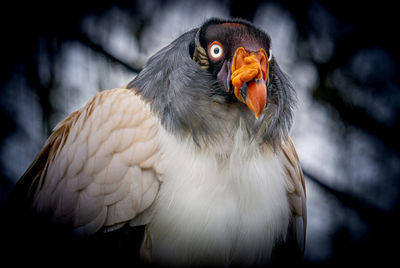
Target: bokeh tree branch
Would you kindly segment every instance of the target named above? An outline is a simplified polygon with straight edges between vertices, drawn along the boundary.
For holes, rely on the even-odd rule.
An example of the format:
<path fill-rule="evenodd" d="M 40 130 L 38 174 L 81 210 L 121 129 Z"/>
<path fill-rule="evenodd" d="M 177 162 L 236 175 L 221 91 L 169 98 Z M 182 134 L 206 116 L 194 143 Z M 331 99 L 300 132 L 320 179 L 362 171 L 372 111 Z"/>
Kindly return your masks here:
<path fill-rule="evenodd" d="M 139 73 L 141 69 L 141 67 L 137 66 L 132 65 L 134 64 L 129 64 L 113 55 L 104 48 L 99 44 L 96 43 L 92 40 L 86 35 L 82 32 L 78 32 L 76 36 L 76 39 L 93 50 L 94 51 L 100 54 L 115 63 L 116 63 L 130 71 L 135 73 Z"/>

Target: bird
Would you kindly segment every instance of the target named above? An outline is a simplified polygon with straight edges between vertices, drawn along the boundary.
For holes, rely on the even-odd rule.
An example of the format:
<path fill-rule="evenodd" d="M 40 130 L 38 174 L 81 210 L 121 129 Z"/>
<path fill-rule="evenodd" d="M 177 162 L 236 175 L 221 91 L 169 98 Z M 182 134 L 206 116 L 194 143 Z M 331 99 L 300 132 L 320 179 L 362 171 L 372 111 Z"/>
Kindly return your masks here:
<path fill-rule="evenodd" d="M 10 193 L 8 203 L 18 203 L 18 209 L 11 209 L 15 215 L 25 208 L 25 215 L 34 215 L 40 218 L 39 225 L 46 221 L 52 229 L 64 234 L 65 229 L 84 244 L 85 237 L 113 234 L 129 235 L 129 230 L 136 230 L 132 239 L 123 240 L 123 244 L 136 242 L 134 250 L 128 253 L 138 257 L 138 263 L 167 266 L 264 266 L 301 259 L 305 248 L 306 220 L 306 193 L 303 172 L 294 146 L 289 136 L 296 99 L 294 88 L 272 54 L 271 39 L 267 33 L 246 20 L 211 18 L 198 27 L 183 34 L 150 58 L 142 70 L 125 86 L 99 92 L 85 106 L 71 114 L 58 124 L 33 162 Z M 79 249 L 82 257 L 89 247 Z M 30 225 L 24 220 L 19 220 L 21 226 Z M 37 235 L 33 245 L 42 239 Z M 59 248 L 49 245 L 56 253 Z"/>

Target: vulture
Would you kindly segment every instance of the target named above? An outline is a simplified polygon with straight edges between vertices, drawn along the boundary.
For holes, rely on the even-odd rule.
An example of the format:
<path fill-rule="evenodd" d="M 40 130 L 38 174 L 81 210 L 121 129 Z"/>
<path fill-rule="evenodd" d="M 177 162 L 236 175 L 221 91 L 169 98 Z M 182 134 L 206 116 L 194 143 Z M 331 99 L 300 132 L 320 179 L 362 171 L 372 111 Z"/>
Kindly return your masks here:
<path fill-rule="evenodd" d="M 36 252 L 29 258 L 44 260 L 51 257 L 66 261 L 79 257 L 88 260 L 118 260 L 119 254 L 136 265 L 151 265 L 175 267 L 232 266 L 247 267 L 299 262 L 302 258 L 305 246 L 306 218 L 306 195 L 304 178 L 295 149 L 289 135 L 296 98 L 294 90 L 272 53 L 270 36 L 246 20 L 213 18 L 185 33 L 151 57 L 138 75 L 123 87 L 99 92 L 88 104 L 71 114 L 58 124 L 33 162 L 9 194 L 6 204 L 9 215 L 1 221 L 11 223 L 2 230 L 8 233 L 8 242 L 13 251 Z M 11 225 L 18 226 L 11 232 Z"/>

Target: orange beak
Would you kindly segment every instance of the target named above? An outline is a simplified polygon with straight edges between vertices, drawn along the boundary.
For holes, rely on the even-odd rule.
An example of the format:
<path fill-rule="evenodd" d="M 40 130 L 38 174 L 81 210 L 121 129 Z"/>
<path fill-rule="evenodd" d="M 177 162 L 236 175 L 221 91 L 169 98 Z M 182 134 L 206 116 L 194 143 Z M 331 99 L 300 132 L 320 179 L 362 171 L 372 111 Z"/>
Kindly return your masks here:
<path fill-rule="evenodd" d="M 256 118 L 258 119 L 262 113 L 266 105 L 267 99 L 267 93 L 266 82 L 268 78 L 269 66 L 268 57 L 264 49 L 261 49 L 255 52 L 247 52 L 243 47 L 239 47 L 236 51 L 233 60 L 231 68 L 231 80 L 234 87 L 234 93 L 238 100 L 244 103 L 246 103 L 250 110 L 254 112 Z"/>

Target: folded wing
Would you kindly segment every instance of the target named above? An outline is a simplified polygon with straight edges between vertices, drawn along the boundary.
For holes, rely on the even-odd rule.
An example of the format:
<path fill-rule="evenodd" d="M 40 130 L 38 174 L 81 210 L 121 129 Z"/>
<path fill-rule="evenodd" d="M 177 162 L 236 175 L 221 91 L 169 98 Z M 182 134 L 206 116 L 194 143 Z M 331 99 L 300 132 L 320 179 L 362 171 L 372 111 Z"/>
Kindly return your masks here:
<path fill-rule="evenodd" d="M 296 151 L 289 137 L 286 139 L 282 139 L 280 158 L 286 175 L 287 192 L 290 208 L 291 206 L 292 216 L 291 223 L 289 227 L 288 239 L 292 242 L 297 251 L 302 255 L 304 253 L 307 218 L 306 211 L 306 191 L 304 177 Z"/>
<path fill-rule="evenodd" d="M 158 192 L 160 181 L 158 180 L 159 168 L 158 121 L 152 114 L 149 107 L 134 91 L 125 89 L 105 90 L 96 95 L 93 100 L 81 109 L 71 114 L 57 126 L 36 159 L 18 183 L 13 194 L 24 194 L 32 209 L 37 213 L 50 216 L 53 222 L 72 225 L 76 233 L 83 234 L 92 234 L 104 227 L 114 229 L 129 221 L 134 220 L 152 204 Z"/>

